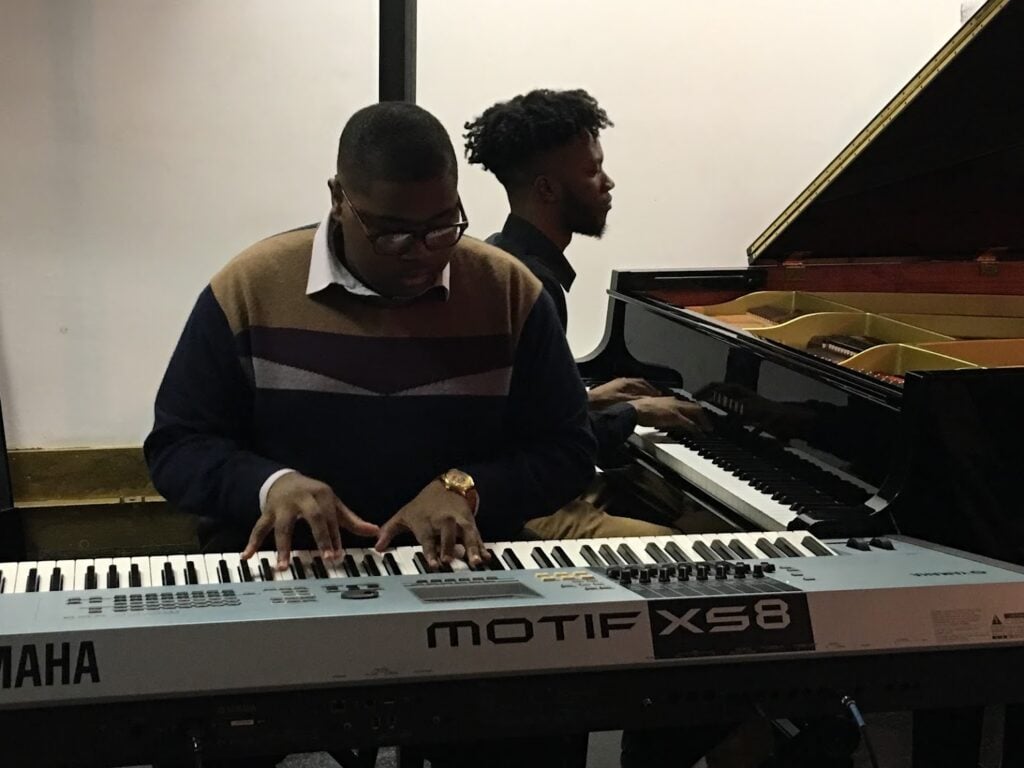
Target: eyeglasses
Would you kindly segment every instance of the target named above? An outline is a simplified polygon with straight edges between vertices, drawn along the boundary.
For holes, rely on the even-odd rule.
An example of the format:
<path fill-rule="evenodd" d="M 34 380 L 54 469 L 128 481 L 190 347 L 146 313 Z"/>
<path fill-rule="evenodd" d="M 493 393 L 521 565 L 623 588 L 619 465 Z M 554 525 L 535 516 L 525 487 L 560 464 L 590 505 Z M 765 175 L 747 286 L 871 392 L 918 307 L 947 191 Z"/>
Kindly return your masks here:
<path fill-rule="evenodd" d="M 364 221 L 360 212 L 352 203 L 343 189 L 339 187 L 342 196 L 351 208 L 365 235 L 379 256 L 400 256 L 411 250 L 418 239 L 427 249 L 433 251 L 452 247 L 457 244 L 468 227 L 468 222 L 460 197 L 458 201 L 459 221 L 444 226 L 405 232 L 389 232 L 378 234 L 371 234 Z"/>

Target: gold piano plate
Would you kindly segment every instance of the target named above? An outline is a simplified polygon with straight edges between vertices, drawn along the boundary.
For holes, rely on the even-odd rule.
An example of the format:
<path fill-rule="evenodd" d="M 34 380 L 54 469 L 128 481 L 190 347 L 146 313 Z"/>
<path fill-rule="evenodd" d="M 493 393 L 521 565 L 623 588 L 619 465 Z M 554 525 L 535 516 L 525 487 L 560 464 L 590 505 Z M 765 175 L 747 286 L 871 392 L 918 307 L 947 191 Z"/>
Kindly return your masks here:
<path fill-rule="evenodd" d="M 879 315 L 857 312 L 834 312 L 807 315 L 771 328 L 751 329 L 750 334 L 776 341 L 804 351 L 815 337 L 844 336 L 872 337 L 882 342 L 914 344 L 927 342 L 950 341 L 951 337 L 903 323 Z"/>
<path fill-rule="evenodd" d="M 947 370 L 979 367 L 973 363 L 940 353 L 936 351 L 906 344 L 885 344 L 874 347 L 837 364 L 843 367 L 863 372 L 898 385 L 902 384 L 902 378 L 908 371 L 924 371 Z"/>
<path fill-rule="evenodd" d="M 705 306 L 691 306 L 686 309 L 714 318 L 718 322 L 745 330 L 775 326 L 797 317 L 816 313 L 849 311 L 851 307 L 830 299 L 822 298 L 810 293 L 795 291 L 757 291 L 727 302 Z"/>

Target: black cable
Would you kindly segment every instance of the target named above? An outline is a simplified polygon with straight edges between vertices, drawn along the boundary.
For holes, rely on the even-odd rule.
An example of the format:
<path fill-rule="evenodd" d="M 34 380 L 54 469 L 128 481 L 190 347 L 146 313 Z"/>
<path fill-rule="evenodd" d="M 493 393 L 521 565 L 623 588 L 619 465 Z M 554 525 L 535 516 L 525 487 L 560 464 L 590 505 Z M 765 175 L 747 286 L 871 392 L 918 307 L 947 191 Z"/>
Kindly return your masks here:
<path fill-rule="evenodd" d="M 857 725 L 865 744 L 873 768 L 879 768 L 879 765 L 876 754 L 867 729 L 867 725 L 854 699 L 848 696 L 842 696 L 841 703 L 849 709 L 854 720 Z"/>

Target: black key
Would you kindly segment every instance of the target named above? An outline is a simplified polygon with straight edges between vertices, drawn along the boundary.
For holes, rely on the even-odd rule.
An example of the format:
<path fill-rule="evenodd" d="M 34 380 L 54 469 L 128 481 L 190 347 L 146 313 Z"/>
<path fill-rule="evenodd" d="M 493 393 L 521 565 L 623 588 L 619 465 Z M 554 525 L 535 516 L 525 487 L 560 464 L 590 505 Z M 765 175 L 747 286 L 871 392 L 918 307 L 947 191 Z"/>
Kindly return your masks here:
<path fill-rule="evenodd" d="M 26 579 L 26 592 L 39 592 L 39 579 L 36 568 L 31 568 Z"/>
<path fill-rule="evenodd" d="M 200 582 L 195 566 L 194 562 L 190 560 L 186 562 L 185 577 L 185 585 L 198 585 Z"/>
<path fill-rule="evenodd" d="M 301 560 L 298 556 L 293 556 L 290 569 L 295 580 L 306 580 L 306 573 L 305 568 Z"/>
<path fill-rule="evenodd" d="M 264 581 L 273 581 L 275 578 L 275 570 L 268 558 L 261 558 L 260 566 L 259 570 Z"/>
<path fill-rule="evenodd" d="M 55 567 L 51 575 L 48 587 L 50 592 L 57 592 L 62 591 L 63 580 L 61 576 L 61 572 L 59 567 Z"/>
<path fill-rule="evenodd" d="M 808 535 L 802 541 L 803 546 L 815 555 L 820 556 L 831 556 L 832 552 L 827 549 L 822 543 L 818 541 L 815 537 Z"/>
<path fill-rule="evenodd" d="M 602 544 L 598 550 L 607 565 L 618 566 L 624 565 L 623 561 L 618 556 L 610 546 L 606 544 Z"/>
<path fill-rule="evenodd" d="M 797 550 L 793 545 L 784 538 L 780 537 L 775 542 L 777 548 L 787 556 L 790 557 L 803 557 L 804 555 Z"/>
<path fill-rule="evenodd" d="M 622 543 L 617 548 L 619 554 L 627 564 L 636 565 L 642 564 L 641 560 L 631 548 L 626 543 Z"/>
<path fill-rule="evenodd" d="M 493 549 L 488 548 L 487 551 L 490 555 L 490 559 L 486 563 L 487 569 L 495 571 L 501 571 L 505 570 L 504 566 L 502 565 L 501 560 L 496 554 Z"/>
<path fill-rule="evenodd" d="M 329 573 L 326 566 L 321 556 L 317 555 L 312 559 L 311 567 L 314 577 L 318 579 L 324 579 L 329 578 Z"/>
<path fill-rule="evenodd" d="M 401 575 L 401 570 L 392 552 L 390 552 L 383 554 L 382 559 L 386 570 L 389 575 Z"/>
<path fill-rule="evenodd" d="M 665 546 L 666 553 L 677 563 L 687 563 L 692 561 L 685 553 L 677 543 L 670 541 Z"/>
<path fill-rule="evenodd" d="M 895 548 L 892 541 L 884 537 L 874 537 L 869 542 L 871 546 L 882 549 L 893 551 Z"/>
<path fill-rule="evenodd" d="M 523 570 L 524 566 L 514 551 L 510 548 L 506 548 L 502 554 L 502 558 L 509 567 L 509 569 L 516 570 Z"/>
<path fill-rule="evenodd" d="M 756 557 L 742 542 L 737 539 L 733 539 L 728 543 L 729 549 L 733 551 L 739 559 L 756 559 Z"/>
<path fill-rule="evenodd" d="M 106 583 L 107 588 L 119 588 L 120 584 L 120 577 L 116 565 L 111 564 L 108 569 Z"/>
<path fill-rule="evenodd" d="M 142 587 L 142 582 L 141 573 L 137 563 L 132 563 L 130 567 L 129 576 L 129 587 Z"/>
<path fill-rule="evenodd" d="M 539 546 L 533 548 L 531 555 L 535 562 L 542 568 L 552 568 L 554 565 L 543 550 Z"/>
<path fill-rule="evenodd" d="M 98 588 L 97 574 L 96 574 L 94 566 L 90 565 L 87 569 L 85 580 L 85 590 L 94 590 Z"/>
<path fill-rule="evenodd" d="M 438 568 L 438 572 L 443 573 L 454 573 L 453 569 L 450 563 L 441 561 Z"/>
<path fill-rule="evenodd" d="M 849 538 L 846 543 L 847 547 L 863 551 L 870 551 L 870 546 L 868 542 L 863 539 L 857 538 Z"/>
<path fill-rule="evenodd" d="M 757 540 L 756 545 L 757 548 L 766 555 L 771 558 L 778 558 L 783 557 L 783 553 L 778 550 L 772 543 L 765 538 L 762 537 Z"/>
<path fill-rule="evenodd" d="M 430 569 L 426 559 L 422 552 L 416 552 L 413 556 L 414 562 L 419 573 L 424 574 L 429 573 Z"/>
<path fill-rule="evenodd" d="M 347 553 L 342 559 L 342 566 L 346 574 L 350 577 L 358 577 L 361 575 L 357 564 L 353 556 Z"/>
<path fill-rule="evenodd" d="M 372 555 L 366 555 L 363 559 L 363 566 L 366 572 L 370 576 L 376 577 L 382 575 Z"/>
<path fill-rule="evenodd" d="M 223 558 L 218 561 L 217 572 L 219 583 L 231 583 L 230 572 L 227 563 Z"/>
<path fill-rule="evenodd" d="M 2 594 L 4 590 L 6 582 L 3 571 L 0 571 L 0 594 Z"/>
<path fill-rule="evenodd" d="M 590 545 L 582 545 L 580 549 L 581 554 L 590 566 L 595 567 L 603 567 L 605 564 L 600 558 Z"/>
<path fill-rule="evenodd" d="M 712 562 L 723 559 L 718 555 L 709 547 L 705 543 L 700 541 L 693 542 L 693 550 L 702 557 L 705 561 Z"/>
<path fill-rule="evenodd" d="M 552 554 L 553 558 L 560 566 L 570 568 L 575 567 L 574 563 L 561 546 L 557 545 L 553 547 Z"/>
<path fill-rule="evenodd" d="M 240 564 L 239 569 L 242 582 L 250 582 L 255 581 L 247 560 L 240 560 Z"/>
<path fill-rule="evenodd" d="M 165 562 L 162 572 L 162 582 L 164 586 L 172 586 L 176 585 L 176 581 L 173 569 L 169 562 Z"/>
<path fill-rule="evenodd" d="M 650 542 L 646 545 L 645 550 L 656 563 L 665 564 L 672 562 L 667 554 L 654 542 Z"/>
<path fill-rule="evenodd" d="M 730 549 L 719 539 L 714 539 L 711 544 L 711 549 L 723 560 L 731 560 L 734 556 Z"/>

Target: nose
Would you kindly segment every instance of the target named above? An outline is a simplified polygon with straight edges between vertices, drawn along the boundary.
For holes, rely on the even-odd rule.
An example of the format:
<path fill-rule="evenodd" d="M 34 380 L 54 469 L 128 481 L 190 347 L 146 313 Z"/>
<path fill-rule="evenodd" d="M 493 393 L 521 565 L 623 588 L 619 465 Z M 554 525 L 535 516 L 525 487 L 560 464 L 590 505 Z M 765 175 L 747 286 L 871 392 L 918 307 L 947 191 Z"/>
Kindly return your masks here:
<path fill-rule="evenodd" d="M 609 192 L 615 188 L 615 183 L 611 177 L 605 172 L 605 189 Z"/>

